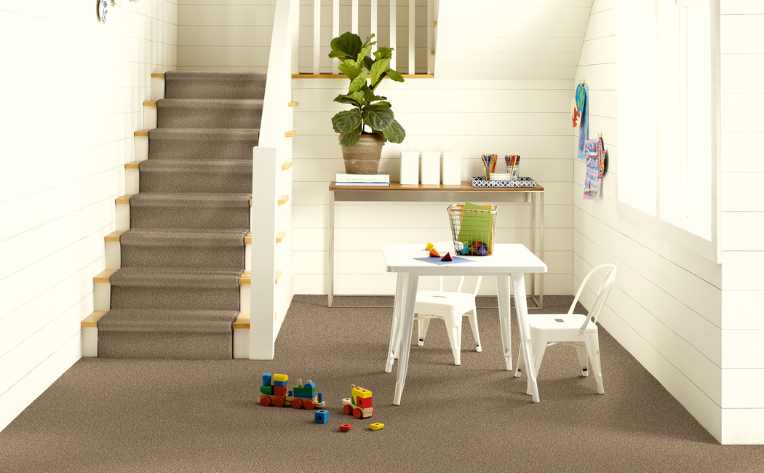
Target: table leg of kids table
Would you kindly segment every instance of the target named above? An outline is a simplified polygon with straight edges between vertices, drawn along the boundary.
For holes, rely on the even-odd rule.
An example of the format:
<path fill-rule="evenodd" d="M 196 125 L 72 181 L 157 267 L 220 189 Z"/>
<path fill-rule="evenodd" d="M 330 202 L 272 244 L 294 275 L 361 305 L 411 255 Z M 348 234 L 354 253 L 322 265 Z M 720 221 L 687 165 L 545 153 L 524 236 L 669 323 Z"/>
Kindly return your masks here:
<path fill-rule="evenodd" d="M 402 394 L 404 387 L 407 373 L 413 328 L 415 306 L 419 275 L 414 273 L 407 273 L 404 295 L 401 306 L 403 308 L 398 321 L 399 327 L 399 344 L 398 353 L 399 359 L 393 405 L 400 405 Z"/>
<path fill-rule="evenodd" d="M 394 304 L 391 323 L 391 327 L 389 343 L 385 372 L 389 374 L 392 370 L 395 360 L 398 356 L 399 351 L 400 338 L 399 323 L 405 298 L 405 290 L 407 283 L 408 273 L 396 273 L 396 288 Z"/>

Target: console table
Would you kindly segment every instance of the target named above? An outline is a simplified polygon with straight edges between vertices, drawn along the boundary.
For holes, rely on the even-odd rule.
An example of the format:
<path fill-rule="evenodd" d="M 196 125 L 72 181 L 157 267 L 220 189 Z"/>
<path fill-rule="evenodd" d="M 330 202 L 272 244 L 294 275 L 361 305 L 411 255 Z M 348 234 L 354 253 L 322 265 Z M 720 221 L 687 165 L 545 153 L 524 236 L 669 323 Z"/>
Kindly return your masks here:
<path fill-rule="evenodd" d="M 335 202 L 440 202 L 449 203 L 466 201 L 481 202 L 519 202 L 528 204 L 531 218 L 531 251 L 543 259 L 544 245 L 544 189 L 541 185 L 525 188 L 474 188 L 466 181 L 459 185 L 454 186 L 442 185 L 407 185 L 392 183 L 388 186 L 339 185 L 335 182 L 329 184 L 330 195 L 329 210 L 329 251 L 327 255 L 328 307 L 333 307 L 334 290 L 335 228 Z M 533 274 L 531 278 L 530 294 L 535 308 L 543 308 L 544 285 L 543 274 Z M 444 225 L 448 224 L 444 207 Z"/>

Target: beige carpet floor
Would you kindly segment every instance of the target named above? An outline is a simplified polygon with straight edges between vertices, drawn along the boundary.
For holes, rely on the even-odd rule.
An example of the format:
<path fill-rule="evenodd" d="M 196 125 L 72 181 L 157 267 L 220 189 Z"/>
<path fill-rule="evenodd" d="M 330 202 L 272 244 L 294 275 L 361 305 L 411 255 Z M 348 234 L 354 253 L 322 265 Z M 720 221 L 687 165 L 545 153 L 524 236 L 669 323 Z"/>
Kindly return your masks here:
<path fill-rule="evenodd" d="M 270 362 L 95 359 L 81 360 L 0 434 L 0 472 L 573 472 L 764 472 L 764 447 L 722 447 L 606 332 L 601 337 L 607 395 L 595 395 L 591 379 L 578 378 L 574 352 L 566 346 L 549 349 L 540 374 L 541 405 L 531 404 L 523 392 L 524 384 L 502 369 L 496 309 L 482 309 L 479 314 L 484 353 L 464 351 L 460 367 L 453 366 L 443 327 L 434 322 L 425 348 L 413 347 L 408 382 L 401 407 L 391 406 L 395 377 L 383 372 L 390 313 L 388 309 L 326 309 L 323 298 L 300 298 L 294 303 L 279 340 L 276 360 Z M 260 407 L 255 402 L 262 370 L 284 370 L 294 379 L 314 378 L 332 406 L 329 426 L 312 424 L 312 412 Z M 351 382 L 374 389 L 377 413 L 373 420 L 386 423 L 385 431 L 365 431 L 366 421 L 352 421 L 354 430 L 345 434 L 335 431 L 340 422 L 350 420 L 338 413 L 341 398 L 348 395 Z M 471 346 L 471 337 L 465 321 L 464 346 Z"/>

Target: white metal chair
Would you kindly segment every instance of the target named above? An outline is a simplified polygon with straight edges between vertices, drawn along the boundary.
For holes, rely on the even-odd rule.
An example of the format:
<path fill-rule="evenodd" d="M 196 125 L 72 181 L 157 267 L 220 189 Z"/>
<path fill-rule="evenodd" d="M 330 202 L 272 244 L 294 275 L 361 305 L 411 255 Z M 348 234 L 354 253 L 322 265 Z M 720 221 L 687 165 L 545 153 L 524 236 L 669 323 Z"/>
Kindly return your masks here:
<path fill-rule="evenodd" d="M 414 313 L 417 323 L 418 345 L 423 347 L 431 319 L 440 319 L 444 321 L 446 327 L 455 365 L 461 365 L 461 357 L 462 319 L 468 317 L 475 344 L 475 351 L 481 352 L 482 348 L 480 340 L 476 307 L 476 298 L 483 277 L 478 277 L 472 292 L 462 292 L 465 278 L 461 277 L 455 291 L 444 291 L 444 282 L 441 276 L 439 283 L 439 291 L 421 291 L 417 293 Z"/>
<path fill-rule="evenodd" d="M 583 280 L 578 290 L 567 314 L 529 314 L 528 323 L 534 360 L 533 367 L 537 377 L 547 347 L 556 344 L 570 344 L 575 346 L 580 369 L 581 376 L 588 376 L 591 368 L 594 374 L 598 394 L 604 394 L 604 387 L 600 355 L 597 321 L 611 290 L 616 277 L 616 266 L 612 264 L 603 264 L 592 269 Z M 575 314 L 574 311 L 581 295 L 593 274 L 604 272 L 603 281 L 596 294 L 588 315 Z M 518 353 L 518 365 L 515 372 L 515 377 L 519 377 L 524 367 L 523 357 Z"/>

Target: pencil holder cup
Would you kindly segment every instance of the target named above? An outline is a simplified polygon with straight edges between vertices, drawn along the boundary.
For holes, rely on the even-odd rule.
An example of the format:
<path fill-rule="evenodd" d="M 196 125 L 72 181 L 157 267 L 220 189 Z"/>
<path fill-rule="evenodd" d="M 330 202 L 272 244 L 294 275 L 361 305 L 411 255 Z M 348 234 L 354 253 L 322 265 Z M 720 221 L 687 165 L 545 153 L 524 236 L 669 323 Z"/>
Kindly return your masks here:
<path fill-rule="evenodd" d="M 493 204 L 477 204 L 469 202 L 465 203 L 454 203 L 447 208 L 451 229 L 455 252 L 460 255 L 469 256 L 484 256 L 491 255 L 493 251 L 497 207 Z"/>

